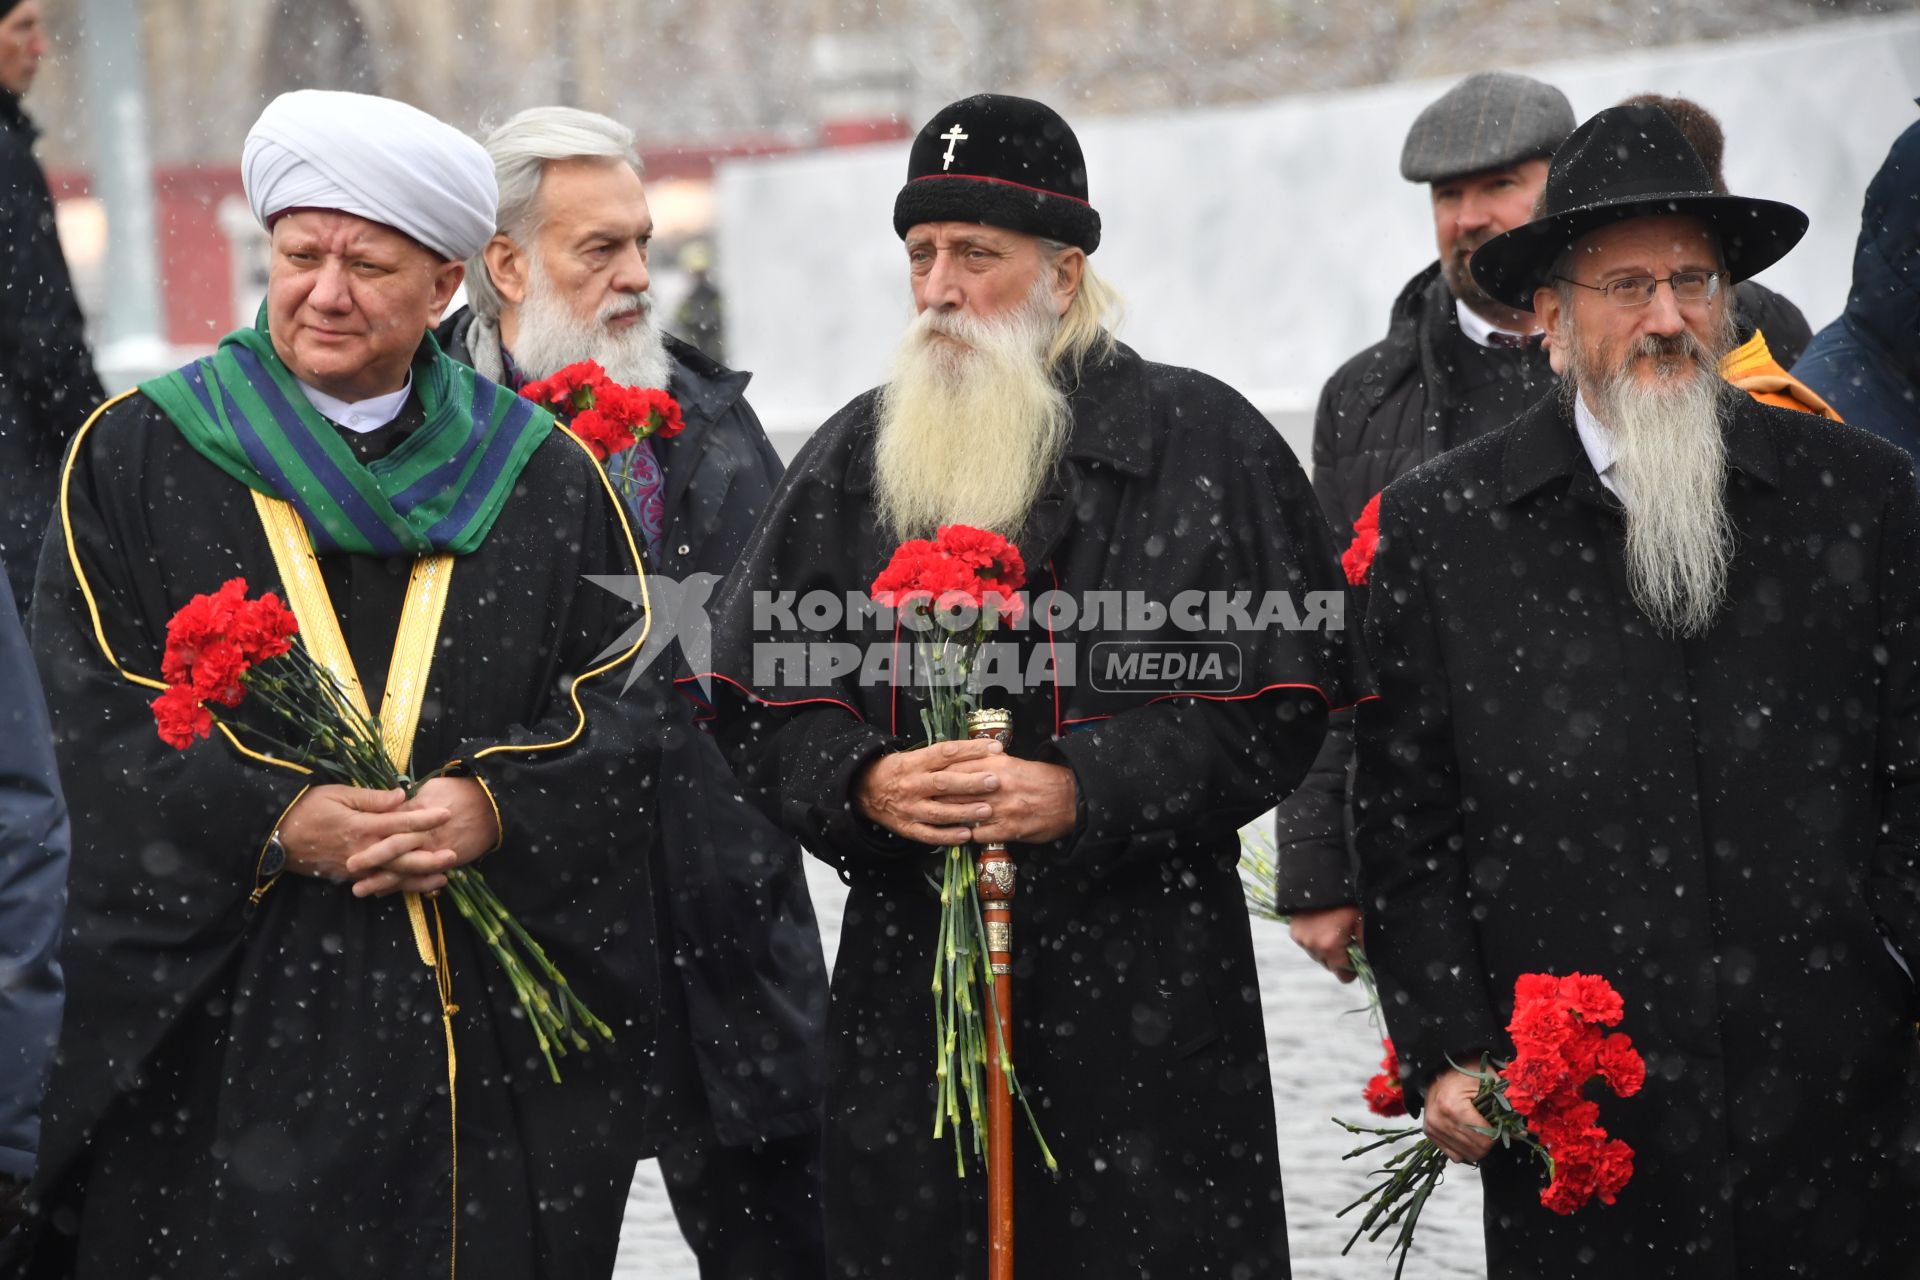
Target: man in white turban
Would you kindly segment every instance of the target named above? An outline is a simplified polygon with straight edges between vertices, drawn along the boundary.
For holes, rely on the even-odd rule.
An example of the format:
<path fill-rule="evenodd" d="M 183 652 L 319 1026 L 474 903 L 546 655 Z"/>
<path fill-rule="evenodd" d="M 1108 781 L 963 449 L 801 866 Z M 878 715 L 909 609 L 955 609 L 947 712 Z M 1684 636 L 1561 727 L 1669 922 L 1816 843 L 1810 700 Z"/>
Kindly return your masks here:
<path fill-rule="evenodd" d="M 26 1276 L 341 1276 L 578 1277 L 610 1271 L 635 1150 L 632 1082 L 650 1055 L 656 988 L 643 849 L 659 736 L 650 681 L 618 696 L 642 637 L 618 597 L 585 578 L 640 572 L 623 509 L 589 454 L 542 411 L 443 355 L 428 333 L 493 229 L 494 174 L 481 147 L 415 108 L 376 97 L 304 91 L 276 99 L 247 139 L 247 196 L 272 238 L 268 299 L 256 324 L 225 337 L 214 354 L 104 404 L 78 433 L 63 470 L 62 529 L 42 558 L 33 623 L 72 811 L 74 845 L 66 935 L 67 1018 L 49 1089 L 34 1223 L 13 1245 Z M 218 709 L 222 732 L 179 751 L 156 736 L 153 702 L 174 612 L 234 577 L 287 600 L 313 653 L 335 647 L 384 723 L 418 725 L 394 750 L 422 783 L 410 794 L 337 785 L 302 762 L 303 736 L 250 704 Z M 429 895 L 471 864 L 614 1035 L 549 1076 L 511 983 L 476 931 Z"/>

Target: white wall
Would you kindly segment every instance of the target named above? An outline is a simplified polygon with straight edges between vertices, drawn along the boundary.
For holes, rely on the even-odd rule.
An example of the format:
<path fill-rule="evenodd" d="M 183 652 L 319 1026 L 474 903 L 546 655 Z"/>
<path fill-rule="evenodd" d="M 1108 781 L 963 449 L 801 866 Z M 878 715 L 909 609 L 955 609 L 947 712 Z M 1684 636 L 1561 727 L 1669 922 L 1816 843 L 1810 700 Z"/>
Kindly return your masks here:
<path fill-rule="evenodd" d="M 1389 304 L 1406 280 L 1435 256 L 1426 193 L 1398 177 L 1400 146 L 1415 114 L 1454 82 L 1451 78 L 1168 115 L 1073 120 L 1087 154 L 1092 201 L 1102 214 L 1105 237 L 1093 261 L 1129 298 L 1124 338 L 1151 359 L 1200 367 L 1238 387 L 1275 416 L 1298 449 L 1311 401 L 1333 367 L 1384 332 Z M 1813 227 L 1801 247 L 1762 278 L 1800 305 L 1816 329 L 1837 314 L 1846 296 L 1863 189 L 1895 136 L 1917 117 L 1913 99 L 1920 86 L 1920 15 L 1832 23 L 1748 40 L 1516 68 L 1563 87 L 1581 118 L 1638 91 L 1690 96 L 1719 115 L 1728 135 L 1725 175 L 1734 192 L 1787 200 L 1808 211 Z M 789 441 L 881 376 L 908 307 L 904 255 L 890 225 L 893 200 L 905 172 L 905 144 L 728 163 L 718 176 L 718 259 L 727 291 L 730 361 L 755 373 L 751 395 L 762 416 Z"/>

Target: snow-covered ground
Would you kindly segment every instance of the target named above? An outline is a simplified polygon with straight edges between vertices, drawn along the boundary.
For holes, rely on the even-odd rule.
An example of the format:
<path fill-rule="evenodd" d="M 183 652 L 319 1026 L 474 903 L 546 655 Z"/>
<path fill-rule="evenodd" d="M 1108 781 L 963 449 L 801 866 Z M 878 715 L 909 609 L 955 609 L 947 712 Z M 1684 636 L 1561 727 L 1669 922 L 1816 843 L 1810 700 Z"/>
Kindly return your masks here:
<path fill-rule="evenodd" d="M 1303 956 L 1279 924 L 1255 920 L 1254 929 L 1276 1104 L 1295 1280 L 1384 1280 L 1392 1275 L 1383 1244 L 1361 1244 L 1345 1259 L 1338 1255 L 1352 1229 L 1333 1215 L 1364 1190 L 1371 1157 L 1343 1163 L 1339 1157 L 1357 1143 L 1328 1118 L 1365 1119 L 1358 1090 L 1378 1065 L 1380 1045 L 1364 1013 L 1352 1012 L 1360 1002 L 1354 987 L 1342 987 Z M 1485 1274 L 1477 1174 L 1456 1169 L 1423 1213 L 1419 1249 L 1405 1271 L 1409 1280 L 1465 1280 Z M 621 1280 L 695 1280 L 696 1270 L 675 1225 L 654 1161 L 641 1164 L 629 1201 L 616 1274 Z M 830 870 L 809 858 L 807 872 L 831 962 L 837 944 L 844 890 Z"/>

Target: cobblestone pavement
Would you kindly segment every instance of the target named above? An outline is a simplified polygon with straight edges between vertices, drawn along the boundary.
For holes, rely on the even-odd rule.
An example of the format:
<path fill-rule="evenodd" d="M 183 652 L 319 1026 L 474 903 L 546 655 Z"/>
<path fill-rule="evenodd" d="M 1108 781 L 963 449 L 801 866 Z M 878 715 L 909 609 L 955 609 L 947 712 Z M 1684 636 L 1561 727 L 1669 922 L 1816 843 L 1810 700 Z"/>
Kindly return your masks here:
<path fill-rule="evenodd" d="M 1279 923 L 1253 922 L 1273 1080 L 1295 1280 L 1386 1280 L 1393 1275 L 1382 1244 L 1361 1242 L 1347 1258 L 1339 1255 L 1351 1228 L 1333 1215 L 1365 1189 L 1369 1157 L 1342 1164 L 1340 1156 L 1357 1142 L 1330 1122 L 1330 1116 L 1364 1120 L 1359 1087 L 1378 1066 L 1380 1048 L 1364 1012 L 1349 1012 L 1361 1003 L 1354 988 L 1339 986 L 1293 946 Z M 1464 1280 L 1485 1275 L 1477 1178 L 1468 1170 L 1456 1170 L 1425 1209 L 1420 1229 L 1421 1244 L 1405 1270 L 1406 1280 Z M 675 1225 L 653 1161 L 641 1163 L 630 1197 L 615 1276 L 622 1280 L 696 1280 L 696 1270 Z M 844 890 L 828 868 L 809 858 L 808 874 L 831 962 L 836 944 Z"/>

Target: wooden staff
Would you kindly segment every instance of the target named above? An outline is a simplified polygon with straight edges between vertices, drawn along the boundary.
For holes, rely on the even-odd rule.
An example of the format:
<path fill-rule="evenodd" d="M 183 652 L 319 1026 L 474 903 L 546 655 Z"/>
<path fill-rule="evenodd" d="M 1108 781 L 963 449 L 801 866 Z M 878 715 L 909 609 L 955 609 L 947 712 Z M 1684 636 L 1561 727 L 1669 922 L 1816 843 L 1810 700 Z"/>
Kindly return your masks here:
<path fill-rule="evenodd" d="M 980 845 L 977 872 L 978 891 L 987 938 L 989 970 L 993 984 L 988 1035 L 988 1172 L 989 1280 L 1013 1280 L 1013 1182 L 1012 1143 L 1013 1121 L 1011 1088 L 1000 1062 L 1011 1057 L 1011 904 L 1015 889 L 1015 866 L 1004 843 Z M 969 739 L 994 739 L 1010 750 L 1011 712 L 984 708 L 968 715 Z"/>

